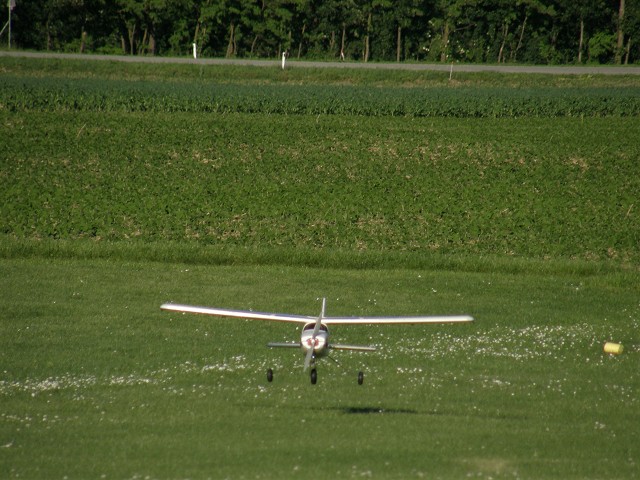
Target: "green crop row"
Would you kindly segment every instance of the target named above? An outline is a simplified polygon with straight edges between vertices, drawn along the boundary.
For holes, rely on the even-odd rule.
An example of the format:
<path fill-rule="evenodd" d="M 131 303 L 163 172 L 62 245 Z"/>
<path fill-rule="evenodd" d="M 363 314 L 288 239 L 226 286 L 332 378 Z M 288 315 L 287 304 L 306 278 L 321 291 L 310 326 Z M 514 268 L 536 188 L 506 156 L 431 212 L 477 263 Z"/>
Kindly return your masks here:
<path fill-rule="evenodd" d="M 91 112 L 17 113 L 0 112 L 3 128 L 0 203 L 1 232 L 15 238 L 38 238 L 193 242 L 216 246 L 327 249 L 354 251 L 435 252 L 478 255 L 512 255 L 530 257 L 616 258 L 626 262 L 640 259 L 640 213 L 638 202 L 640 187 L 640 131 L 636 118 L 570 119 L 430 119 L 382 117 L 231 115 L 98 113 Z"/>
<path fill-rule="evenodd" d="M 196 113 L 257 113 L 283 115 L 343 115 L 477 118 L 640 116 L 640 89 L 631 87 L 613 88 L 555 88 L 549 87 L 517 89 L 501 87 L 467 88 L 451 88 L 447 87 L 417 88 L 316 85 L 269 85 L 207 84 L 200 82 L 125 81 L 121 80 L 24 77 L 7 75 L 0 78 L 0 109 L 8 111 L 48 111 L 148 112 L 161 113 L 181 112 Z"/>

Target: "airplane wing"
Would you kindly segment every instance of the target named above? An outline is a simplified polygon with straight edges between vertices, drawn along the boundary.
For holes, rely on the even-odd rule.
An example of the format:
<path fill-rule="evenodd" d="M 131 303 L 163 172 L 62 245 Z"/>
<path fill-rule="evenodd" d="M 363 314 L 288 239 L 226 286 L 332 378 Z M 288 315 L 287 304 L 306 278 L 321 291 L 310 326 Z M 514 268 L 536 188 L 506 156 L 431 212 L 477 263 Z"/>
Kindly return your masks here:
<path fill-rule="evenodd" d="M 322 322 L 327 325 L 336 324 L 409 324 L 432 323 L 448 323 L 471 322 L 475 320 L 472 316 L 464 315 L 457 315 L 453 316 L 403 316 L 381 317 L 325 317 Z"/>
<path fill-rule="evenodd" d="M 168 303 L 161 305 L 161 310 L 189 313 L 203 314 L 216 316 L 275 321 L 302 323 L 316 323 L 321 317 L 321 323 L 326 325 L 339 324 L 408 324 L 431 323 L 449 323 L 472 322 L 474 318 L 468 315 L 438 316 L 394 316 L 386 317 L 382 316 L 376 317 L 325 317 L 323 311 L 320 317 L 290 314 L 270 313 L 205 307 Z"/>
<path fill-rule="evenodd" d="M 217 316 L 250 319 L 304 323 L 315 322 L 318 317 L 309 316 L 269 313 L 225 309 L 166 303 L 160 306 L 161 310 L 189 313 L 203 314 Z"/>

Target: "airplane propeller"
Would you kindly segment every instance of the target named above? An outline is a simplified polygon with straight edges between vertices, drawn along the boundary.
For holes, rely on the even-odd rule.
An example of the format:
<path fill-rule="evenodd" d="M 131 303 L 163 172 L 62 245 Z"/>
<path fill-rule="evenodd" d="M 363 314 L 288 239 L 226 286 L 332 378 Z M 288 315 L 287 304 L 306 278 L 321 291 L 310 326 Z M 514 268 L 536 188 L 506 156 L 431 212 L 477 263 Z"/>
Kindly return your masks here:
<path fill-rule="evenodd" d="M 304 372 L 310 367 L 315 355 L 316 338 L 318 333 L 320 330 L 325 314 L 325 309 L 326 299 L 323 297 L 321 315 L 317 318 L 312 335 L 310 341 L 309 349 L 306 354 L 304 366 Z"/>
<path fill-rule="evenodd" d="M 308 351 L 305 358 L 304 369 L 304 371 L 307 371 L 311 364 L 312 359 L 314 355 L 314 352 L 313 347 L 308 350 Z"/>

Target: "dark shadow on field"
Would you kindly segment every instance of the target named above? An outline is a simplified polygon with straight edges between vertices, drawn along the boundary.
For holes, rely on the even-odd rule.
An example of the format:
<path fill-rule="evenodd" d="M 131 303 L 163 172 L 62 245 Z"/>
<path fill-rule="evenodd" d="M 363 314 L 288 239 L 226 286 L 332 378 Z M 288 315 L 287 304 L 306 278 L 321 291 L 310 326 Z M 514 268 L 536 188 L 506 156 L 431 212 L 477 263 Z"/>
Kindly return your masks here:
<path fill-rule="evenodd" d="M 369 416 L 373 417 L 387 415 L 407 415 L 429 417 L 444 417 L 454 419 L 466 419 L 473 418 L 478 419 L 506 421 L 529 421 L 530 417 L 522 415 L 513 414 L 497 411 L 490 411 L 486 412 L 476 411 L 472 413 L 462 413 L 449 410 L 437 410 L 429 409 L 421 410 L 417 409 L 386 407 L 382 406 L 372 406 L 337 405 L 333 406 L 317 406 L 312 409 L 319 412 L 334 412 L 349 416 Z M 259 405 L 243 403 L 240 403 L 236 406 L 253 410 L 260 408 L 272 410 L 275 408 L 280 411 L 309 411 L 308 405 L 283 405 L 263 404 Z"/>
<path fill-rule="evenodd" d="M 314 410 L 327 412 L 331 411 L 347 415 L 372 415 L 398 414 L 421 415 L 441 415 L 436 412 L 429 412 L 412 409 L 375 406 L 319 406 Z M 309 407 L 298 405 L 287 405 L 289 406 L 278 405 L 276 408 L 280 410 L 307 411 Z M 252 404 L 240 403 L 239 407 L 255 409 L 256 405 Z M 261 408 L 274 408 L 271 406 L 261 405 Z"/>
<path fill-rule="evenodd" d="M 415 410 L 409 409 L 382 408 L 380 407 L 348 407 L 334 407 L 333 410 L 336 410 L 345 414 L 354 415 L 365 415 L 388 414 L 418 414 L 419 412 Z"/>
<path fill-rule="evenodd" d="M 449 411 L 421 410 L 402 408 L 392 408 L 377 406 L 336 406 L 321 408 L 321 410 L 338 412 L 347 415 L 372 415 L 399 414 L 415 415 L 436 417 L 464 418 L 468 418 L 471 416 Z M 489 413 L 484 414 L 477 412 L 472 417 L 479 418 L 501 420 L 528 420 L 527 416 L 511 415 L 500 413 L 493 414 Z"/>

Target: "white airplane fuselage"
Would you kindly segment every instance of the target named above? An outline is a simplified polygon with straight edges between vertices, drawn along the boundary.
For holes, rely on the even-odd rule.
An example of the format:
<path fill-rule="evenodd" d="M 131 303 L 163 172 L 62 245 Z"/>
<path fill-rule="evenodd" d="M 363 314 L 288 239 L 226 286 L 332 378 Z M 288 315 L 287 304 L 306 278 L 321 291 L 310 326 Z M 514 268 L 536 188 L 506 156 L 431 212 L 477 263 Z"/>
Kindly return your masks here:
<path fill-rule="evenodd" d="M 300 344 L 302 350 L 306 355 L 312 348 L 314 352 L 314 357 L 320 357 L 326 355 L 328 352 L 328 348 L 329 332 L 325 324 L 321 324 L 319 331 L 316 334 L 314 339 L 313 333 L 315 327 L 315 323 L 308 323 L 302 328 Z"/>

